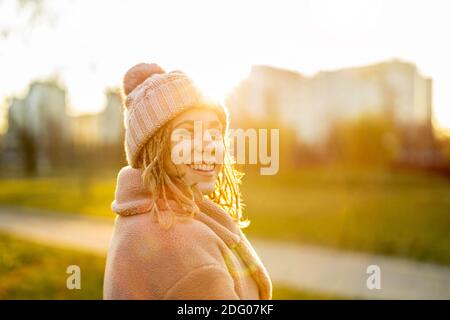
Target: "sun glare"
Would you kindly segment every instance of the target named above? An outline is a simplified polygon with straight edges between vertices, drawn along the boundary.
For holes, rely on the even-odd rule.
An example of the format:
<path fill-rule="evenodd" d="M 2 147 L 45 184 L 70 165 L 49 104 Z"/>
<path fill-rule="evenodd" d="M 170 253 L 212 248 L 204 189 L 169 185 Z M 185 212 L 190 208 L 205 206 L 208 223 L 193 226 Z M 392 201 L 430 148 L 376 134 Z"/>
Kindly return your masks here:
<path fill-rule="evenodd" d="M 450 128 L 450 95 L 447 89 L 450 75 L 449 52 L 441 40 L 432 38 L 450 25 L 443 15 L 443 8 L 434 3 L 425 4 L 429 14 L 422 14 L 424 6 L 408 4 L 406 16 L 405 6 L 387 1 L 331 0 L 260 3 L 231 1 L 215 6 L 207 1 L 201 1 L 204 10 L 192 10 L 186 2 L 170 1 L 155 4 L 145 1 L 108 1 L 108 11 L 104 7 L 104 2 L 77 1 L 65 2 L 48 0 L 49 9 L 57 19 L 53 25 L 37 25 L 22 35 L 0 40 L 0 70 L 9 76 L 0 80 L 0 99 L 22 92 L 30 81 L 57 73 L 68 90 L 69 101 L 74 113 L 99 111 L 103 107 L 105 87 L 120 87 L 123 73 L 136 62 L 157 62 L 167 70 L 180 69 L 187 72 L 213 97 L 223 99 L 230 89 L 246 76 L 253 64 L 272 65 L 309 74 L 324 70 L 379 62 L 388 58 L 399 58 L 415 63 L 423 74 L 433 79 L 433 107 L 437 125 L 443 128 Z M 9 2 L 1 2 L 3 14 L 11 13 Z M 97 12 L 103 12 L 100 24 Z M 133 15 L 126 13 L 133 8 Z M 399 23 L 399 16 L 405 22 Z"/>

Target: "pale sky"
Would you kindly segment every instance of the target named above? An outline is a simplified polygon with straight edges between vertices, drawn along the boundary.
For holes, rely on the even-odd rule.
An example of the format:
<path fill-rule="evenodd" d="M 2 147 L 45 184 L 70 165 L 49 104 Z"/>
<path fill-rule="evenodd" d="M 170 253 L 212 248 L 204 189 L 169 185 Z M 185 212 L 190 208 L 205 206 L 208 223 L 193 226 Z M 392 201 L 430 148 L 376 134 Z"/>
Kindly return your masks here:
<path fill-rule="evenodd" d="M 397 58 L 415 63 L 423 75 L 433 78 L 433 104 L 436 127 L 450 130 L 450 47 L 448 39 L 450 28 L 450 1 L 351 0 L 257 1 L 230 0 L 222 1 L 201 0 L 181 1 L 168 0 L 158 1 L 71 0 L 47 0 L 48 13 L 32 28 L 26 27 L 25 18 L 14 10 L 14 1 L 4 0 L 0 5 L 0 28 L 12 28 L 17 31 L 7 38 L 0 40 L 0 103 L 7 96 L 22 94 L 30 81 L 58 73 L 69 92 L 69 104 L 74 113 L 97 112 L 104 106 L 104 86 L 120 86 L 123 75 L 129 67 L 139 62 L 155 62 L 167 70 L 180 69 L 186 72 L 211 94 L 221 98 L 240 80 L 245 78 L 254 64 L 264 64 L 294 70 L 310 76 L 319 71 L 369 64 L 388 59 Z"/>

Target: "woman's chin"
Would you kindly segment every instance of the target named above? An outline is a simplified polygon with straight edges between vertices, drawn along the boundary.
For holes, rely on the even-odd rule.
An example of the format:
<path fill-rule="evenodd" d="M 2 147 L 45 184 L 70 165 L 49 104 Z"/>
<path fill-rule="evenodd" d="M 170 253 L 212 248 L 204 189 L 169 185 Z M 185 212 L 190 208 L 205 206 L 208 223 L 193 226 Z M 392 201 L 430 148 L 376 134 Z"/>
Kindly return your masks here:
<path fill-rule="evenodd" d="M 197 184 L 197 186 L 198 190 L 204 195 L 209 195 L 213 193 L 214 191 L 214 187 L 215 187 L 214 183 L 201 182 Z"/>

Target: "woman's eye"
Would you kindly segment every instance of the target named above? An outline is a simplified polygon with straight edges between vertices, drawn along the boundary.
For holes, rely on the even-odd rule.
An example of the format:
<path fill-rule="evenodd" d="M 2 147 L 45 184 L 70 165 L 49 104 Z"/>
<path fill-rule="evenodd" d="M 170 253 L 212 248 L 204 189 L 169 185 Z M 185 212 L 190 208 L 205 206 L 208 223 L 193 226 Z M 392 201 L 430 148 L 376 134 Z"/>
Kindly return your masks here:
<path fill-rule="evenodd" d="M 222 137 L 222 132 L 220 130 L 216 129 L 211 129 L 213 130 L 209 130 L 208 133 L 211 137 L 211 138 L 216 139 L 221 139 Z"/>
<path fill-rule="evenodd" d="M 171 135 L 173 141 L 183 140 L 190 139 L 192 138 L 193 134 L 189 129 L 183 128 L 178 128 L 174 130 L 173 131 Z"/>

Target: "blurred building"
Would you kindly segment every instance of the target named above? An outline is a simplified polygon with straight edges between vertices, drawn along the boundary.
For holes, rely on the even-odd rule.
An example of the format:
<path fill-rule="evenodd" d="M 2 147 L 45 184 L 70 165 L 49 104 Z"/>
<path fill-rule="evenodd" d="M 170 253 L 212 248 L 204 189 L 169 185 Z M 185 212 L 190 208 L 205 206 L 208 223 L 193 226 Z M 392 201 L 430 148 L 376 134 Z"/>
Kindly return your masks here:
<path fill-rule="evenodd" d="M 106 105 L 104 110 L 99 114 L 100 136 L 100 140 L 102 145 L 109 146 L 114 146 L 118 144 L 122 147 L 123 145 L 125 131 L 124 127 L 122 99 L 119 90 L 111 89 L 106 91 Z"/>
<path fill-rule="evenodd" d="M 24 112 L 25 104 L 23 99 L 16 98 L 12 98 L 9 105 L 7 122 L 8 124 L 8 129 L 6 133 L 2 138 L 1 151 L 1 157 L 0 162 L 2 165 L 2 167 L 8 167 L 12 164 L 16 164 L 20 161 L 21 153 L 22 133 L 25 126 L 25 114 Z"/>
<path fill-rule="evenodd" d="M 0 161 L 2 168 L 15 169 L 24 169 L 30 173 L 37 173 L 48 172 L 57 167 L 64 167 L 77 162 L 77 158 L 87 150 L 99 149 L 99 153 L 112 148 L 123 149 L 123 139 L 124 135 L 123 122 L 123 112 L 120 95 L 117 90 L 107 90 L 106 95 L 106 105 L 102 112 L 94 114 L 70 116 L 67 111 L 65 90 L 51 82 L 34 82 L 30 86 L 26 95 L 23 99 L 15 98 L 11 99 L 8 111 L 8 129 L 2 140 L 1 146 Z"/>
<path fill-rule="evenodd" d="M 75 148 L 88 148 L 97 146 L 100 142 L 100 133 L 99 118 L 98 114 L 83 114 L 72 117 L 71 130 L 72 138 Z"/>
<path fill-rule="evenodd" d="M 66 92 L 55 83 L 51 82 L 33 82 L 30 86 L 25 98 L 21 99 L 17 98 L 12 98 L 8 112 L 8 129 L 3 140 L 2 151 L 2 165 L 11 166 L 19 166 L 24 164 L 28 171 L 44 171 L 54 166 L 63 161 L 65 145 L 70 141 L 70 134 L 69 127 L 70 121 L 66 111 Z"/>
<path fill-rule="evenodd" d="M 391 116 L 397 125 L 403 127 L 431 127 L 432 99 L 432 81 L 419 73 L 415 65 L 397 60 L 393 60 L 368 66 L 342 69 L 334 71 L 320 72 L 313 76 L 308 77 L 296 72 L 265 66 L 254 66 L 249 75 L 228 97 L 227 102 L 231 110 L 232 121 L 237 125 L 246 119 L 270 118 L 278 120 L 295 128 L 299 139 L 304 143 L 313 144 L 319 144 L 325 141 L 333 124 L 342 120 L 354 119 L 364 114 L 384 114 Z"/>
<path fill-rule="evenodd" d="M 86 147 L 92 147 L 113 146 L 118 144 L 122 144 L 124 136 L 123 115 L 123 111 L 120 94 L 117 90 L 108 90 L 106 93 L 106 103 L 105 107 L 100 113 L 90 114 L 84 114 L 72 117 L 71 122 L 71 135 L 75 148 Z"/>

